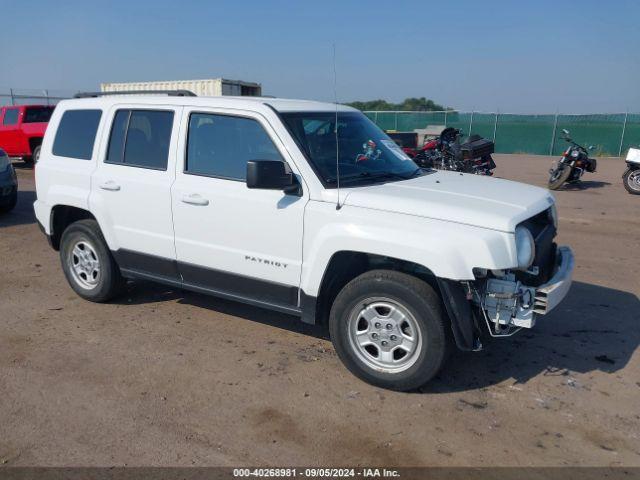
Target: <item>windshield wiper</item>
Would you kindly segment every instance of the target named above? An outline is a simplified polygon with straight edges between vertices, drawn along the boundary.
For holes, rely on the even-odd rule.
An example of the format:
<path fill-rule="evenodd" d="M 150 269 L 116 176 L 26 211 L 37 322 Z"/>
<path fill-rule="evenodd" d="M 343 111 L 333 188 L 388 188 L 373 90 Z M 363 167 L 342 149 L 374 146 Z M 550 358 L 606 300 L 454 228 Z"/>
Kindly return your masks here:
<path fill-rule="evenodd" d="M 344 176 L 340 176 L 340 181 L 343 182 L 366 180 L 392 179 L 406 180 L 413 177 L 423 169 L 418 168 L 409 174 L 402 174 L 388 171 L 386 172 L 371 172 L 367 171 L 356 174 Z M 329 183 L 336 183 L 336 177 L 329 177 L 326 181 Z"/>

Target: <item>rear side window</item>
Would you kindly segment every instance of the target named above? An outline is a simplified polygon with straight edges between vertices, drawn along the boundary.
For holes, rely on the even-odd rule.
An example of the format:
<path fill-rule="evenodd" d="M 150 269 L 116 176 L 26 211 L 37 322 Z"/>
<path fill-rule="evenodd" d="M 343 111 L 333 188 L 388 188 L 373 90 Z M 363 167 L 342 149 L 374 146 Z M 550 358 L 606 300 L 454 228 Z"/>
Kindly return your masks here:
<path fill-rule="evenodd" d="M 212 114 L 194 113 L 190 115 L 187 154 L 185 173 L 244 181 L 246 177 L 246 165 L 249 160 L 283 160 L 279 152 L 264 129 L 258 121 L 247 118 Z"/>
<path fill-rule="evenodd" d="M 69 157 L 78 159 L 91 160 L 96 135 L 102 112 L 101 110 L 66 110 L 63 115 L 58 126 L 53 146 L 52 153 L 57 156 Z"/>
<path fill-rule="evenodd" d="M 48 123 L 55 107 L 28 107 L 25 112 L 24 123 Z"/>
<path fill-rule="evenodd" d="M 173 122 L 174 112 L 170 111 L 142 110 L 131 110 L 127 109 L 117 111 L 113 122 L 106 159 L 106 163 L 121 164 L 131 166 L 163 170 L 167 170 L 169 147 Z"/>
<path fill-rule="evenodd" d="M 17 109 L 8 109 L 5 111 L 5 115 L 3 121 L 3 125 L 14 125 L 18 123 L 18 118 L 19 110 Z"/>

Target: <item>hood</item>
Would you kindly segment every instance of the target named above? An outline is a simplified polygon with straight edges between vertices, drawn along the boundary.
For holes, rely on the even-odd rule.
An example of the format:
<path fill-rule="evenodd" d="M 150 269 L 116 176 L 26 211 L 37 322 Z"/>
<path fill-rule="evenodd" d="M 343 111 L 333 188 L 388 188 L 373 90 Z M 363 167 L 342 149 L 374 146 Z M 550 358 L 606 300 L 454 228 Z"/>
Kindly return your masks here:
<path fill-rule="evenodd" d="M 544 210 L 555 202 L 547 190 L 526 184 L 497 178 L 444 171 L 437 171 L 412 179 L 362 187 L 350 188 L 343 202 L 344 205 L 387 211 L 465 224 L 507 232 L 513 232 L 518 223 Z"/>

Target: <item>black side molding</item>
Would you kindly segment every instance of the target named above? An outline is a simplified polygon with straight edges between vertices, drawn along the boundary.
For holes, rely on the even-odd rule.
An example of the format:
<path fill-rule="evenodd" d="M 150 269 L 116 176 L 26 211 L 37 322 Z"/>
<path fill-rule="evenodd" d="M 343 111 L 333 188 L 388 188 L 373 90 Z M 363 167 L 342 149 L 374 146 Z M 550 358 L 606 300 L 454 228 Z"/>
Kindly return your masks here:
<path fill-rule="evenodd" d="M 318 301 L 317 297 L 315 297 L 308 295 L 300 288 L 300 302 L 301 318 L 302 322 L 313 325 L 316 324 L 317 318 L 316 314 Z"/>

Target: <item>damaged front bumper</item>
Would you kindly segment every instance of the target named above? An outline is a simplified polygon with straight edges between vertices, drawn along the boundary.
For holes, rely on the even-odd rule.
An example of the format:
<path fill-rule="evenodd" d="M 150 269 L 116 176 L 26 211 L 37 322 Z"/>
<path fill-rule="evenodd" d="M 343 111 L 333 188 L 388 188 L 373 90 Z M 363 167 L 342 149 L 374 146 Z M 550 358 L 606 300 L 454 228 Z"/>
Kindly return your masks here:
<path fill-rule="evenodd" d="M 555 267 L 552 277 L 545 283 L 537 287 L 528 286 L 521 283 L 513 272 L 506 272 L 502 275 L 488 278 L 483 288 L 475 292 L 474 301 L 480 308 L 491 334 L 497 336 L 509 335 L 517 328 L 532 328 L 535 324 L 536 316 L 546 314 L 555 308 L 566 296 L 571 286 L 574 266 L 574 257 L 570 248 L 566 246 L 557 248 Z"/>

